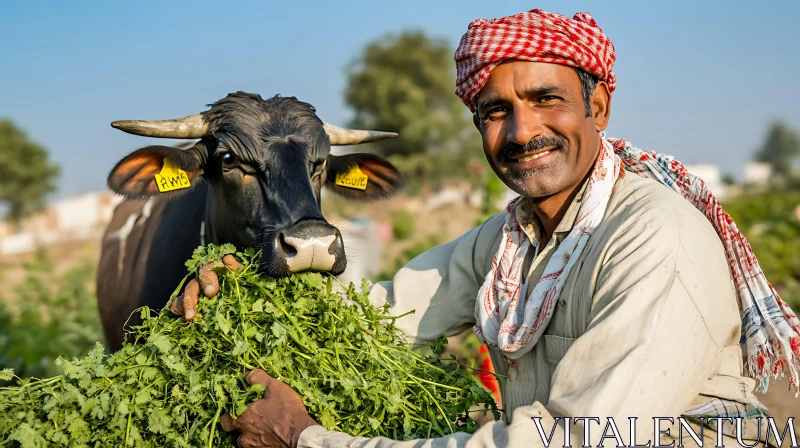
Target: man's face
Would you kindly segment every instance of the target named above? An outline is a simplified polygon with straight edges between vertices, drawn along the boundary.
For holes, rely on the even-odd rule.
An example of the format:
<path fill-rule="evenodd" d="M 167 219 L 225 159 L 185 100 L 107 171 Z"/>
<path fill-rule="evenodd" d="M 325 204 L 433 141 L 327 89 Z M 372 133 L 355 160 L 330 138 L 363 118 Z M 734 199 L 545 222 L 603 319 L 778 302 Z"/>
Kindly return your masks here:
<path fill-rule="evenodd" d="M 486 84 L 477 97 L 477 124 L 481 132 L 485 154 L 494 171 L 508 187 L 523 196 L 540 198 L 552 195 L 577 186 L 593 167 L 599 148 L 598 122 L 594 116 L 587 117 L 579 75 L 573 68 L 555 64 L 521 61 L 510 61 L 497 66 L 492 72 Z"/>

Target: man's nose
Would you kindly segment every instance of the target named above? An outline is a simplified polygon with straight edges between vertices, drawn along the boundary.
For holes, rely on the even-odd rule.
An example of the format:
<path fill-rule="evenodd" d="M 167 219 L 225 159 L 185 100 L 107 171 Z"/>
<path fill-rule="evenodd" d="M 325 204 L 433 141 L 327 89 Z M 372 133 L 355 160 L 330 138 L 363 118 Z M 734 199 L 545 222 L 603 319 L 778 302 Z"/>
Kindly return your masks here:
<path fill-rule="evenodd" d="M 519 107 L 515 109 L 510 121 L 506 137 L 506 141 L 522 145 L 529 143 L 534 138 L 544 134 L 544 127 L 537 114 L 533 111 L 526 107 Z"/>

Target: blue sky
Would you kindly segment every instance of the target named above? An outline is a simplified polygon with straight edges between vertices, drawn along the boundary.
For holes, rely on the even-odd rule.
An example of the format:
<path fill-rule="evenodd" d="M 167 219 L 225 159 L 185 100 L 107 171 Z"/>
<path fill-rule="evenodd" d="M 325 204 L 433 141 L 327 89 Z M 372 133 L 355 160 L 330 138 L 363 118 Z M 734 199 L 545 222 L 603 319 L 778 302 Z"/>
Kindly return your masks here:
<path fill-rule="evenodd" d="M 105 188 L 105 175 L 120 157 L 154 140 L 125 134 L 108 126 L 113 120 L 174 118 L 204 110 L 206 105 L 238 89 L 266 95 L 296 96 L 315 105 L 322 119 L 343 125 L 351 115 L 341 96 L 345 86 L 344 69 L 367 41 L 407 28 L 420 28 L 434 36 L 448 38 L 454 47 L 472 19 L 503 16 L 537 7 L 571 16 L 576 11 L 590 11 L 616 47 L 618 88 L 614 95 L 609 134 L 674 156 L 685 163 L 712 163 L 737 176 L 759 143 L 770 120 L 781 119 L 800 130 L 800 29 L 795 21 L 800 15 L 800 2 L 792 0 L 764 2 L 744 1 L 615 2 L 563 1 L 340 1 L 220 1 L 118 2 L 92 1 L 57 2 L 10 0 L 0 8 L 0 117 L 10 118 L 48 149 L 63 169 L 58 197 Z"/>

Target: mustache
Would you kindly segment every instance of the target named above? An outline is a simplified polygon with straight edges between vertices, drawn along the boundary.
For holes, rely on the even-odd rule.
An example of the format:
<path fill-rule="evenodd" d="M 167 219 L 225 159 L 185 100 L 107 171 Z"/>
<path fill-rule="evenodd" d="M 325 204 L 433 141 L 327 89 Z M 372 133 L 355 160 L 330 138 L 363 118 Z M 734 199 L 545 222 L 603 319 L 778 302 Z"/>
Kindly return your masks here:
<path fill-rule="evenodd" d="M 525 145 L 521 145 L 513 142 L 508 142 L 502 147 L 497 156 L 499 161 L 504 162 L 512 161 L 518 156 L 525 153 L 545 148 L 546 147 L 555 147 L 557 150 L 567 146 L 568 142 L 564 137 L 558 136 L 541 136 L 533 139 Z"/>

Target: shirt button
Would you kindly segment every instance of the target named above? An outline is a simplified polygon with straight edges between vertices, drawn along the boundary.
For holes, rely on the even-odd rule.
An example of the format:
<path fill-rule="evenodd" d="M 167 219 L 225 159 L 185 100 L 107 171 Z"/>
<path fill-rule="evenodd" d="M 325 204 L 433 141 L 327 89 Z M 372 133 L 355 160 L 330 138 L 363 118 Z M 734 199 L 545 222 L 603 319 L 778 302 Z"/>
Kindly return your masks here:
<path fill-rule="evenodd" d="M 558 300 L 558 306 L 562 308 L 564 308 L 566 304 L 566 300 L 562 298 Z"/>

